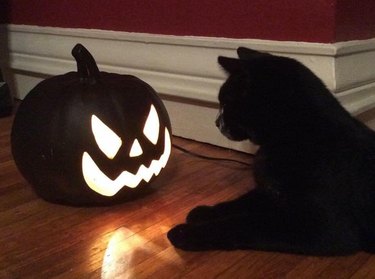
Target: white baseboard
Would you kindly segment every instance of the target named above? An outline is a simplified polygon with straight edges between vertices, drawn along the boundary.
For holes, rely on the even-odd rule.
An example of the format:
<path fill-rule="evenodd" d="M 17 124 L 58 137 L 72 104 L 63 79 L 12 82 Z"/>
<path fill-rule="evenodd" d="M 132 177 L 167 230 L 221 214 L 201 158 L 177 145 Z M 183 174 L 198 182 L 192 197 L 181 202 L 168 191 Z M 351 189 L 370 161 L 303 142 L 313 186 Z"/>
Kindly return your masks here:
<path fill-rule="evenodd" d="M 77 69 L 70 53 L 74 45 L 79 42 L 86 46 L 93 55 L 102 71 L 136 75 L 147 82 L 166 98 L 165 102 L 172 121 L 174 134 L 240 150 L 253 150 L 250 144 L 235 144 L 228 141 L 219 134 L 213 124 L 216 115 L 217 93 L 225 78 L 225 74 L 217 64 L 217 55 L 234 56 L 238 46 L 243 46 L 295 58 L 314 71 L 349 111 L 356 115 L 375 107 L 375 44 L 375 40 L 354 41 L 331 44 L 270 41 L 261 40 L 171 36 L 120 32 L 100 30 L 72 29 L 15 25 L 5 25 L 0 30 L 8 42 L 9 57 L 2 56 L 1 65 L 7 67 L 15 82 L 17 96 L 22 99 L 35 84 L 44 77 L 61 74 Z"/>

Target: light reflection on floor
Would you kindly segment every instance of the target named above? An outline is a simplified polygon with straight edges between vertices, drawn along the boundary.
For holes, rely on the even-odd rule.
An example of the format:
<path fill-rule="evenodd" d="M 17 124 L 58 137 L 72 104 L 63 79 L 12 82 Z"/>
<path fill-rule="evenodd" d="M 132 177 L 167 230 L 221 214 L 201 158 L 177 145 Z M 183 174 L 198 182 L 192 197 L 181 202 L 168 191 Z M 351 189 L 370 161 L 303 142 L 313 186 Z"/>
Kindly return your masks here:
<path fill-rule="evenodd" d="M 143 255 L 142 258 L 147 259 L 147 253 L 149 257 L 156 256 L 152 254 L 157 253 L 161 266 L 170 265 L 182 267 L 185 264 L 178 254 L 173 250 L 172 255 L 169 253 L 163 257 L 164 253 L 159 253 L 157 251 L 163 251 L 163 248 L 159 247 L 155 244 L 141 236 L 124 227 L 121 227 L 114 232 L 109 241 L 103 257 L 101 276 L 102 279 L 125 278 L 139 278 L 136 273 L 134 267 L 135 265 L 139 264 L 139 255 Z"/>

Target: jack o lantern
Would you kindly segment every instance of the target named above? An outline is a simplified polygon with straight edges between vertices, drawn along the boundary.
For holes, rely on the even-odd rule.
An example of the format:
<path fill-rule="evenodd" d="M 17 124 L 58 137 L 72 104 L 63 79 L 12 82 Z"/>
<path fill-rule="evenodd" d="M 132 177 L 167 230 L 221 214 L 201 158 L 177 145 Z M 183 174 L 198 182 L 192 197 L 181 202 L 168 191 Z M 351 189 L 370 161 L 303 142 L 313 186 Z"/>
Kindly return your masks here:
<path fill-rule="evenodd" d="M 19 107 L 13 123 L 11 138 L 12 153 L 17 166 L 23 175 L 33 187 L 38 195 L 51 202 L 76 205 L 93 205 L 110 204 L 133 199 L 147 192 L 147 185 L 165 166 L 171 152 L 171 124 L 165 107 L 151 86 L 134 76 L 100 72 L 93 57 L 82 45 L 78 44 L 73 48 L 72 53 L 77 63 L 77 72 L 71 72 L 44 80 L 31 90 Z"/>

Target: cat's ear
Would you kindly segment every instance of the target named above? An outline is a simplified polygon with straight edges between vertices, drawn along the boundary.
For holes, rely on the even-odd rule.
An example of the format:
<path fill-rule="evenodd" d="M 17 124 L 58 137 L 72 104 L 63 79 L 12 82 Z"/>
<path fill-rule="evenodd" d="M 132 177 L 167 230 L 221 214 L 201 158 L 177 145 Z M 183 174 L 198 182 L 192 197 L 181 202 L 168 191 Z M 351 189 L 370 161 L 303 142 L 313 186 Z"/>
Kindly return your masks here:
<path fill-rule="evenodd" d="M 222 66 L 224 70 L 231 74 L 236 73 L 243 71 L 243 65 L 242 61 L 236 58 L 232 58 L 220 56 L 218 58 L 218 63 Z"/>
<path fill-rule="evenodd" d="M 250 60 L 261 57 L 267 56 L 271 56 L 271 54 L 264 52 L 262 52 L 247 48 L 244 47 L 240 47 L 237 49 L 237 53 L 240 59 L 249 61 Z"/>

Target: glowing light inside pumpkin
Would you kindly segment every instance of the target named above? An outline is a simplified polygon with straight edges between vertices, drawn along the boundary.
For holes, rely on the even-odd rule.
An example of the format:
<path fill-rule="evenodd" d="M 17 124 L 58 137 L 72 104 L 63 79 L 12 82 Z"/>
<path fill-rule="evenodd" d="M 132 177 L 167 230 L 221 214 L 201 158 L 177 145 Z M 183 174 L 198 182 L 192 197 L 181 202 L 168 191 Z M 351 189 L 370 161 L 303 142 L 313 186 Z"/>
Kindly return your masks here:
<path fill-rule="evenodd" d="M 97 116 L 93 115 L 92 116 L 91 121 L 92 131 L 97 144 L 100 149 L 109 159 L 113 159 L 116 155 L 122 144 L 122 141 L 120 137 L 101 121 Z"/>
<path fill-rule="evenodd" d="M 135 175 L 127 171 L 123 171 L 114 181 L 105 175 L 96 164 L 88 153 L 84 151 L 82 158 L 82 170 L 84 178 L 88 186 L 94 191 L 105 196 L 113 196 L 125 186 L 132 188 L 137 187 L 142 180 L 149 182 L 154 175 L 156 176 L 160 173 L 161 169 L 165 167 L 171 152 L 171 140 L 169 132 L 167 128 L 165 128 L 164 143 L 164 152 L 158 160 L 153 160 L 148 167 L 147 167 L 142 164 Z"/>

